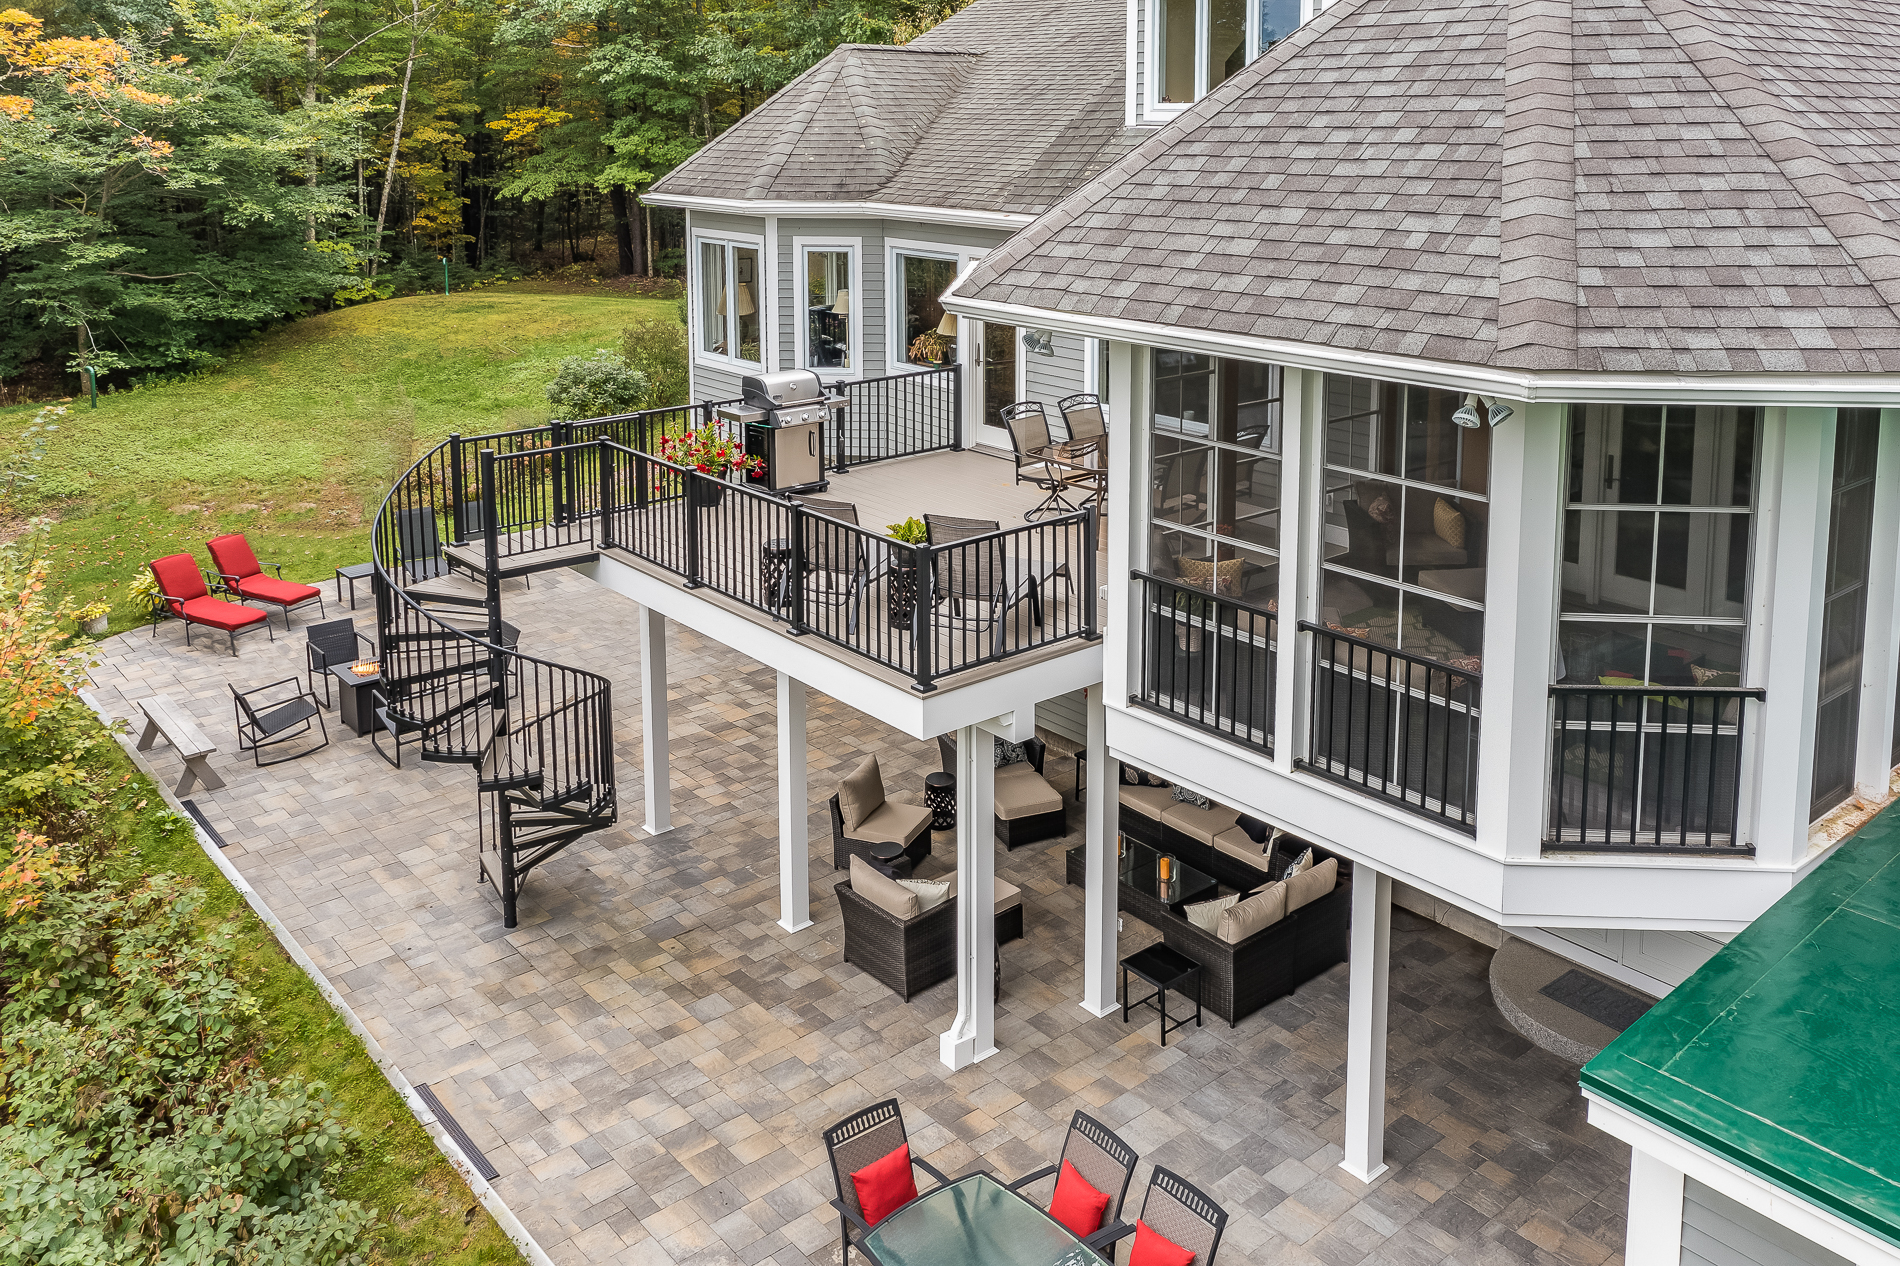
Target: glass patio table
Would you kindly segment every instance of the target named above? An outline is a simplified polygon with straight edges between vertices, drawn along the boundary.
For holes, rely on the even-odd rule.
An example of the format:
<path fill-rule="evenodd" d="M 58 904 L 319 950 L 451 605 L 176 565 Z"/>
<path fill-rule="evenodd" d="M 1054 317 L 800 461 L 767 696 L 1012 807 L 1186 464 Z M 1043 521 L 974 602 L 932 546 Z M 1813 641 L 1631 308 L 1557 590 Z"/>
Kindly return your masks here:
<path fill-rule="evenodd" d="M 928 1193 L 889 1216 L 859 1243 L 880 1266 L 1106 1266 L 1106 1260 L 1040 1209 L 984 1174 L 972 1174 Z"/>

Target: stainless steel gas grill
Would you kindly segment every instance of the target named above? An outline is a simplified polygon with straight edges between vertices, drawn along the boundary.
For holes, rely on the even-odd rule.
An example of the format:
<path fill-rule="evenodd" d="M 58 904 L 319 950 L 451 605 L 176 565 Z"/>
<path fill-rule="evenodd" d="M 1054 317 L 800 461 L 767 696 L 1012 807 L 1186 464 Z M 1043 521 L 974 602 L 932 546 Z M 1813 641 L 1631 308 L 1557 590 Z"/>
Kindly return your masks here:
<path fill-rule="evenodd" d="M 776 492 L 816 493 L 829 487 L 823 472 L 823 427 L 827 417 L 847 404 L 845 396 L 827 391 L 815 371 L 793 369 L 744 376 L 741 381 L 743 403 L 719 407 L 714 416 L 743 436 L 747 454 L 764 458 L 764 469 L 747 476 L 747 483 Z"/>

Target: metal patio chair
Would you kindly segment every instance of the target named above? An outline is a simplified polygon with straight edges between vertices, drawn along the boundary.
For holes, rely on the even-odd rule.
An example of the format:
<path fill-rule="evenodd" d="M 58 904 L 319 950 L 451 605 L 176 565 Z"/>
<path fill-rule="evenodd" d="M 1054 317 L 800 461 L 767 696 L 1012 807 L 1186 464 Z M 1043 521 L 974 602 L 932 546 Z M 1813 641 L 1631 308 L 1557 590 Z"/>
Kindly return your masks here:
<path fill-rule="evenodd" d="M 1212 1266 L 1228 1217 L 1225 1211 L 1202 1192 L 1175 1173 L 1157 1165 L 1153 1171 L 1138 1219 L 1171 1242 L 1194 1253 L 1193 1266 Z M 1088 1244 L 1100 1253 L 1120 1239 L 1135 1234 L 1136 1228 L 1132 1223 L 1116 1223 L 1089 1237 Z"/>
<path fill-rule="evenodd" d="M 1079 1109 L 1074 1114 L 1065 1138 L 1061 1154 L 1055 1164 L 1043 1167 L 1007 1185 L 1010 1190 L 1020 1194 L 1023 1187 L 1059 1173 L 1063 1162 L 1070 1162 L 1090 1185 L 1112 1198 L 1104 1213 L 1103 1228 L 1095 1234 L 1100 1235 L 1116 1226 L 1138 1158 L 1138 1152 L 1106 1127 Z"/>
<path fill-rule="evenodd" d="M 407 581 L 411 583 L 441 576 L 450 570 L 444 552 L 433 507 L 413 507 L 397 510 L 397 540 Z"/>
<path fill-rule="evenodd" d="M 239 750 L 251 752 L 259 768 L 300 758 L 327 746 L 327 735 L 316 696 L 292 677 L 241 692 L 235 685 L 228 686 L 233 697 Z M 320 740 L 316 745 L 268 760 L 263 759 L 261 750 L 307 735 L 314 720 Z M 274 699 L 259 698 L 284 686 L 291 687 L 291 694 Z"/>
<path fill-rule="evenodd" d="M 340 618 L 307 626 L 306 663 L 306 678 L 313 693 L 318 680 L 323 684 L 323 705 L 331 708 L 330 666 L 344 666 L 375 657 L 375 647 L 371 640 L 356 630 L 352 619 Z M 367 654 L 359 653 L 359 648 L 367 648 Z"/>
<path fill-rule="evenodd" d="M 894 1098 L 869 1106 L 825 1130 L 823 1137 L 838 1195 L 828 1203 L 840 1213 L 843 1245 L 841 1266 L 848 1266 L 854 1230 L 859 1240 L 874 1228 L 862 1217 L 862 1209 L 851 1175 L 908 1142 L 899 1104 Z M 938 1185 L 947 1185 L 951 1180 L 938 1169 L 913 1153 L 911 1163 L 935 1180 Z"/>
<path fill-rule="evenodd" d="M 816 588 L 835 605 L 847 606 L 847 634 L 855 635 L 865 596 L 870 584 L 869 563 L 862 535 L 838 529 L 837 523 L 858 527 L 858 511 L 854 503 L 807 497 L 791 497 L 792 502 L 812 513 L 800 516 L 803 573 L 797 583 L 807 584 L 807 593 Z M 790 606 L 789 586 L 794 582 L 789 567 L 781 569 L 779 580 L 783 599 L 780 606 Z"/>
<path fill-rule="evenodd" d="M 174 554 L 151 561 L 148 565 L 158 590 L 153 631 L 154 638 L 163 615 L 169 614 L 184 621 L 186 645 L 191 645 L 191 630 L 194 625 L 225 631 L 229 638 L 233 657 L 237 655 L 236 635 L 262 627 L 274 642 L 267 612 L 241 603 L 226 601 L 213 595 L 194 558 L 188 554 Z"/>
<path fill-rule="evenodd" d="M 1043 595 L 1048 582 L 1059 576 L 1068 581 L 1067 565 L 1019 558 L 1007 553 L 1007 538 L 996 537 L 946 550 L 937 556 L 938 571 L 935 580 L 939 595 L 949 600 L 952 618 L 971 628 L 993 627 L 993 653 L 1001 656 L 1009 611 L 1022 602 L 1028 601 L 1034 625 L 1043 624 Z M 927 542 L 933 546 L 951 545 L 999 532 L 999 521 L 926 514 Z"/>
<path fill-rule="evenodd" d="M 1082 392 L 1059 399 L 1056 406 L 1064 421 L 1068 434 L 1068 442 L 1071 447 L 1086 445 L 1099 448 L 1106 437 L 1107 431 L 1105 418 L 1097 393 Z"/>
<path fill-rule="evenodd" d="M 1064 495 L 1076 485 L 1093 483 L 1091 476 L 1052 464 L 1049 460 L 1052 443 L 1047 419 L 1042 404 L 1037 401 L 1019 401 L 999 409 L 1000 417 L 1011 438 L 1018 483 L 1027 482 L 1044 491 L 1045 497 L 1038 505 L 1024 514 L 1025 520 L 1032 522 L 1042 516 L 1075 513 L 1081 508 Z"/>

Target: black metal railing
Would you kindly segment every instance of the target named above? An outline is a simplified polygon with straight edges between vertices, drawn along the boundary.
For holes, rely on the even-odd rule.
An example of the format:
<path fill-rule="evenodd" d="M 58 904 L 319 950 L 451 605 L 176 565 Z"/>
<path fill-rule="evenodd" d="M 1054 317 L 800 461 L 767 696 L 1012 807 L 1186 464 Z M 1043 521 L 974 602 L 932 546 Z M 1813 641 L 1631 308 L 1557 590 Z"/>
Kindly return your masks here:
<path fill-rule="evenodd" d="M 1136 571 L 1132 577 L 1140 584 L 1142 614 L 1140 688 L 1134 702 L 1270 754 L 1273 749 L 1275 708 L 1278 618 L 1271 611 L 1179 581 Z"/>
<path fill-rule="evenodd" d="M 1304 620 L 1297 627 L 1311 636 L 1307 756 L 1298 767 L 1348 785 L 1433 820 L 1474 834 L 1479 735 L 1481 676 Z"/>
<path fill-rule="evenodd" d="M 962 383 L 960 367 L 950 367 L 835 383 L 833 389 L 845 396 L 848 402 L 829 425 L 833 469 L 842 472 L 855 465 L 961 447 Z"/>
<path fill-rule="evenodd" d="M 950 544 L 908 544 L 724 478 L 709 476 L 603 440 L 596 464 L 603 508 L 597 546 L 624 552 L 681 577 L 688 588 L 706 588 L 786 624 L 794 634 L 811 634 L 911 679 L 914 689 L 929 692 L 942 677 L 1068 640 L 1098 637 L 1098 607 L 1094 599 L 1098 522 L 1093 510 L 998 531 Z"/>
<path fill-rule="evenodd" d="M 1747 703 L 1766 699 L 1764 690 L 1708 687 L 1660 687 L 1650 684 L 1634 689 L 1612 685 L 1551 685 L 1554 742 L 1545 848 L 1553 851 L 1754 853 L 1737 832 Z"/>

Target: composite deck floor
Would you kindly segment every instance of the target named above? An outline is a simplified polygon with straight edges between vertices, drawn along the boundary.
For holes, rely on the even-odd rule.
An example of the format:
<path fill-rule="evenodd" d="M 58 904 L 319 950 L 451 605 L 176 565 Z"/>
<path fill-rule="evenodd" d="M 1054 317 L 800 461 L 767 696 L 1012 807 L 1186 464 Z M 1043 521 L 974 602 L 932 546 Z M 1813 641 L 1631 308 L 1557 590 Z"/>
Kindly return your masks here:
<path fill-rule="evenodd" d="M 878 754 L 891 792 L 915 801 L 937 753 L 823 697 L 810 701 L 812 928 L 788 935 L 777 926 L 774 674 L 677 625 L 671 635 L 674 830 L 642 835 L 638 663 L 632 604 L 566 572 L 548 572 L 506 603 L 527 652 L 598 669 L 613 678 L 622 825 L 579 843 L 528 881 L 519 928 L 509 932 L 475 874 L 473 773 L 464 766 L 386 764 L 328 713 L 332 746 L 306 759 L 260 771 L 235 757 L 227 683 L 262 684 L 302 668 L 302 632 L 246 641 L 237 660 L 202 639 L 188 650 L 177 625 L 108 640 L 94 695 L 116 717 L 157 691 L 174 695 L 222 750 L 211 759 L 229 786 L 194 798 L 229 844 L 227 855 L 263 894 L 413 1081 L 430 1084 L 502 1173 L 494 1185 L 561 1266 L 837 1262 L 837 1231 L 819 1131 L 855 1108 L 895 1094 L 920 1152 L 950 1173 L 981 1163 L 1013 1176 L 1054 1160 L 1070 1113 L 1085 1107 L 1142 1151 L 1137 1191 L 1157 1161 L 1204 1185 L 1232 1214 L 1221 1262 L 1583 1265 L 1620 1261 L 1627 1151 L 1585 1123 L 1575 1071 L 1510 1030 L 1489 999 L 1486 948 L 1402 911 L 1394 912 L 1388 1173 L 1368 1189 L 1339 1171 L 1347 969 L 1338 967 L 1230 1030 L 1216 1021 L 1157 1045 L 1155 1023 L 1091 1017 L 1080 1008 L 1081 890 L 1063 885 L 1063 850 L 1081 839 L 1077 808 L 1068 837 L 998 856 L 998 873 L 1025 890 L 1027 938 L 1004 947 L 995 1057 L 952 1075 L 938 1063 L 938 1037 L 955 1013 L 950 981 L 904 1003 L 843 960 L 824 799 L 866 751 Z M 954 868 L 954 840 L 940 836 L 925 874 Z M 1129 918 L 1120 951 L 1131 953 L 1154 935 Z M 163 746 L 150 754 L 161 777 L 175 778 L 179 759 Z M 1073 767 L 1052 761 L 1052 780 L 1067 790 Z"/>

